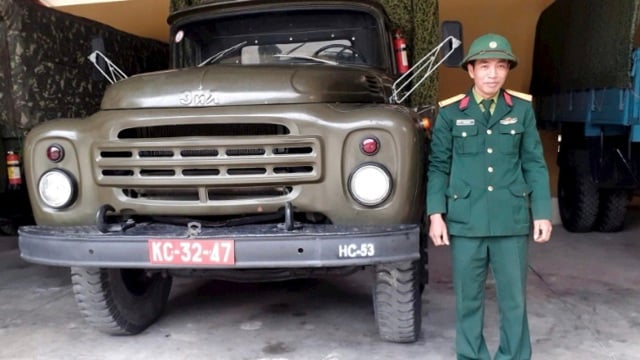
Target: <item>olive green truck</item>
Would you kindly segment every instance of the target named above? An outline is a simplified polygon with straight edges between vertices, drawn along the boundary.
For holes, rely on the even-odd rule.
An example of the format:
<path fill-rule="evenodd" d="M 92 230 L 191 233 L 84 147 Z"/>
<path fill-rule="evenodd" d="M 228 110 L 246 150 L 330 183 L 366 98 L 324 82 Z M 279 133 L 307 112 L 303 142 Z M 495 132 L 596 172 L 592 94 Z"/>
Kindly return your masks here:
<path fill-rule="evenodd" d="M 53 120 L 35 127 L 26 137 L 24 162 L 36 225 L 19 228 L 20 255 L 29 262 L 70 267 L 74 294 L 85 319 L 101 331 L 113 334 L 138 334 L 159 317 L 168 300 L 173 276 L 196 276 L 251 281 L 351 274 L 357 270 L 374 268 L 373 300 L 376 322 L 382 339 L 397 342 L 414 342 L 421 328 L 421 294 L 426 278 L 426 243 L 424 227 L 426 143 L 428 139 L 418 110 L 401 104 L 397 80 L 400 76 L 394 50 L 394 32 L 381 4 L 365 0 L 333 1 L 223 1 L 184 9 L 170 15 L 172 70 L 137 75 L 117 82 L 107 89 L 98 112 L 86 118 Z M 434 56 L 429 66 L 438 65 Z"/>

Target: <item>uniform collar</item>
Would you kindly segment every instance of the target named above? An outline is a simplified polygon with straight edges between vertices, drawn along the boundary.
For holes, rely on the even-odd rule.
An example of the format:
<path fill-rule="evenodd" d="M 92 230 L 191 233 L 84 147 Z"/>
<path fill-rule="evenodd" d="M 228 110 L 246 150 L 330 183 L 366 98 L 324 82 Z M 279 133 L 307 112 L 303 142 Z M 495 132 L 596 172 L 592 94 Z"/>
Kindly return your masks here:
<path fill-rule="evenodd" d="M 480 104 L 483 99 L 484 101 L 484 98 L 480 95 L 477 92 L 475 88 L 476 87 L 472 87 L 472 94 L 476 103 Z M 493 97 L 487 99 L 489 99 L 493 100 L 493 103 L 496 104 L 501 91 L 500 91 L 493 96 Z"/>
<path fill-rule="evenodd" d="M 491 127 L 494 125 L 508 113 L 509 113 L 514 105 L 512 98 L 508 93 L 501 89 L 499 93 L 494 98 L 495 108 L 490 119 L 486 125 L 487 127 Z M 472 87 L 463 99 L 460 100 L 458 109 L 471 117 L 471 118 L 478 119 L 484 119 L 479 105 L 475 103 L 470 106 L 471 100 L 477 101 L 476 95 L 474 90 Z M 479 100 L 483 100 L 481 96 Z"/>

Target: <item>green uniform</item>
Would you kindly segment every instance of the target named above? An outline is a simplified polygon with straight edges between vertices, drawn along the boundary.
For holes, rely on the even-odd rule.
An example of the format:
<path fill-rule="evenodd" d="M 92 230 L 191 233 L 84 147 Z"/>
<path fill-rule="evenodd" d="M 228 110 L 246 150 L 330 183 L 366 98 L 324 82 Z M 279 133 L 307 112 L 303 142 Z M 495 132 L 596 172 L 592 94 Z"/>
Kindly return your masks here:
<path fill-rule="evenodd" d="M 486 119 L 471 90 L 466 95 L 462 94 L 443 102 L 434 126 L 428 175 L 427 214 L 440 213 L 444 214 L 451 240 L 457 320 L 457 342 L 458 359 L 490 359 L 482 334 L 484 306 L 484 284 L 487 273 L 487 265 L 491 266 L 496 281 L 501 327 L 501 344 L 495 359 L 529 359 L 531 355 L 526 310 L 527 245 L 532 219 L 551 219 L 551 211 L 548 173 L 529 95 L 503 90 L 498 94 L 492 115 Z"/>

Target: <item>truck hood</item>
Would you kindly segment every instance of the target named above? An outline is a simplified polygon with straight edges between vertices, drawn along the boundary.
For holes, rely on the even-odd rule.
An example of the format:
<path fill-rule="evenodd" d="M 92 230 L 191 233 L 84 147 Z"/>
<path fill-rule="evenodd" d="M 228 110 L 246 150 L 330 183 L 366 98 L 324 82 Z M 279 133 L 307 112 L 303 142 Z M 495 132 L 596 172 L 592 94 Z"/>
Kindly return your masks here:
<path fill-rule="evenodd" d="M 246 66 L 234 65 L 214 65 L 197 68 L 182 69 L 137 75 L 114 84 L 107 89 L 101 105 L 104 110 L 114 109 L 198 107 L 241 105 L 332 102 L 371 103 L 383 103 L 388 101 L 392 79 L 381 72 L 371 69 L 320 64 L 309 64 L 305 65 Z"/>

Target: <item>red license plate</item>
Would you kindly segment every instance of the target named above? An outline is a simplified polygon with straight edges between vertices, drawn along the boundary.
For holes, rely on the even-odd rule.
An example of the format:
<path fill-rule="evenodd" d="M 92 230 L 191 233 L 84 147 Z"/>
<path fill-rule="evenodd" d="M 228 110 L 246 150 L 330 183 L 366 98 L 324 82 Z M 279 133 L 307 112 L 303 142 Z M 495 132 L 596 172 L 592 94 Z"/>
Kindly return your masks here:
<path fill-rule="evenodd" d="M 148 239 L 148 245 L 149 259 L 152 264 L 191 265 L 231 265 L 235 264 L 235 257 L 234 240 L 201 240 L 167 239 Z"/>

